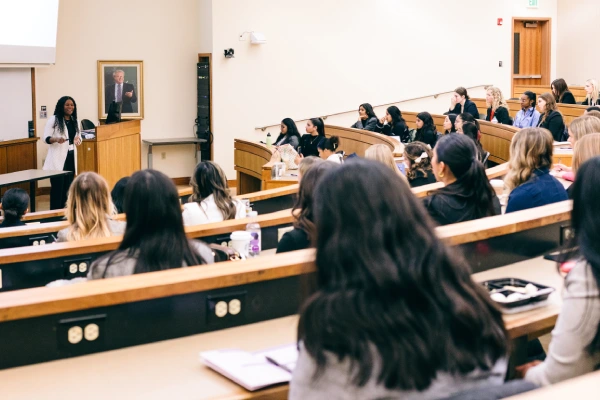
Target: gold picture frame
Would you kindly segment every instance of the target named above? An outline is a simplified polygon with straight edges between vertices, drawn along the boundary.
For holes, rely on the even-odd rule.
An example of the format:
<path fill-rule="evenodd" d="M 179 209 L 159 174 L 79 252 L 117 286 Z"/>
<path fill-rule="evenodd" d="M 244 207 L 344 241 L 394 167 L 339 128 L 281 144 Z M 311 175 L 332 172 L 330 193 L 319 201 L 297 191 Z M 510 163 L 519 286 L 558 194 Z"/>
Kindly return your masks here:
<path fill-rule="evenodd" d="M 144 94 L 143 81 L 143 61 L 99 60 L 97 62 L 98 86 L 98 117 L 101 121 L 106 119 L 109 106 L 112 101 L 121 100 L 121 115 L 122 119 L 144 119 L 144 102 L 143 98 Z M 118 83 L 120 87 L 116 87 Z"/>

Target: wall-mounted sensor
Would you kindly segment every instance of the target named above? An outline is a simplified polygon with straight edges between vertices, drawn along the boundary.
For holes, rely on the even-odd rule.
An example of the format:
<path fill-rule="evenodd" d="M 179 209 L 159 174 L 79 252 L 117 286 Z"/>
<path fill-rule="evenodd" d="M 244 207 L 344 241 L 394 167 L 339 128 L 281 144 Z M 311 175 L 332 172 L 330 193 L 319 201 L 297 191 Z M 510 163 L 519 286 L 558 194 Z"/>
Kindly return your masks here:
<path fill-rule="evenodd" d="M 251 32 L 250 36 L 250 40 L 251 44 L 266 44 L 267 42 L 265 35 L 263 33 L 255 32 Z"/>
<path fill-rule="evenodd" d="M 234 58 L 234 49 L 230 48 L 224 50 L 224 54 L 225 58 Z"/>

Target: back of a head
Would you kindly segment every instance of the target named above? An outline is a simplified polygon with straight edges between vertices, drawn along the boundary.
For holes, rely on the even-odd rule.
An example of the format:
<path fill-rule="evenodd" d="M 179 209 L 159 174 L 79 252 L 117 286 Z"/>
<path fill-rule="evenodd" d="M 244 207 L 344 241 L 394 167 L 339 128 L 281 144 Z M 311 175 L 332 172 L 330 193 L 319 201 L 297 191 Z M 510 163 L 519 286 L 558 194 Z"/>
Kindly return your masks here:
<path fill-rule="evenodd" d="M 410 180 L 417 178 L 417 170 L 421 171 L 426 178 L 429 174 L 433 174 L 432 169 L 431 162 L 433 154 L 432 150 L 424 142 L 415 141 L 405 145 L 404 150 L 404 158 L 409 162 L 409 168 L 406 172 L 406 177 Z"/>
<path fill-rule="evenodd" d="M 339 147 L 339 137 L 335 136 L 330 137 L 320 141 L 317 146 L 319 149 L 324 150 L 328 150 L 332 152 L 336 152 Z"/>
<path fill-rule="evenodd" d="M 126 186 L 129 181 L 130 177 L 123 177 L 116 183 L 111 192 L 111 197 L 117 213 L 123 213 L 124 211 L 123 207 L 125 190 Z"/>
<path fill-rule="evenodd" d="M 588 160 L 595 157 L 600 156 L 600 133 L 592 133 L 585 136 L 576 142 L 573 152 L 573 159 L 572 166 L 573 172 L 576 172 L 583 163 Z"/>
<path fill-rule="evenodd" d="M 600 112 L 600 107 L 598 106 L 591 106 L 587 108 L 586 107 L 586 111 L 585 114 L 589 114 L 592 111 L 596 111 Z"/>
<path fill-rule="evenodd" d="M 600 133 L 600 120 L 592 115 L 583 115 L 579 117 L 574 119 L 569 126 L 569 128 L 575 141 L 576 142 L 586 135 L 592 133 Z"/>
<path fill-rule="evenodd" d="M 592 116 L 596 118 L 600 119 L 600 108 L 597 110 L 586 111 L 586 113 L 584 115 Z"/>
<path fill-rule="evenodd" d="M 18 188 L 14 188 L 6 191 L 2 199 L 2 208 L 4 212 L 4 217 L 7 222 L 12 223 L 20 220 L 27 210 L 29 208 L 30 198 L 26 191 Z"/>
<path fill-rule="evenodd" d="M 479 133 L 479 129 L 477 125 L 473 122 L 464 122 L 462 126 L 463 134 L 473 140 L 476 144 L 479 143 L 478 137 Z"/>
<path fill-rule="evenodd" d="M 190 183 L 193 189 L 193 193 L 189 200 L 191 202 L 200 202 L 212 195 L 217 206 L 223 215 L 223 219 L 226 220 L 235 218 L 236 212 L 236 206 L 233 201 L 230 194 L 225 173 L 219 165 L 211 161 L 203 161 L 197 165 L 193 176 Z"/>
<path fill-rule="evenodd" d="M 381 144 L 376 144 L 371 146 L 366 150 L 365 154 L 365 158 L 372 160 L 378 161 L 382 163 L 387 166 L 395 172 L 400 174 L 400 171 L 397 166 L 392 153 L 390 149 L 387 145 Z"/>
<path fill-rule="evenodd" d="M 503 356 L 506 349 L 501 313 L 495 309 L 484 290 L 471 280 L 468 266 L 463 260 L 456 258 L 435 234 L 432 223 L 423 206 L 396 174 L 382 164 L 369 160 L 357 159 L 325 174 L 316 189 L 314 201 L 316 232 L 316 257 L 318 289 L 305 305 L 301 315 L 298 337 L 321 368 L 324 364 L 323 350 L 333 351 L 340 359 L 347 357 L 358 367 L 352 382 L 363 386 L 375 371 L 370 352 L 370 344 L 377 349 L 383 365 L 377 378 L 388 388 L 423 390 L 429 386 L 439 370 L 463 373 L 488 364 Z M 420 341 L 419 351 L 414 351 L 415 340 Z M 441 341 L 437 332 L 446 332 Z M 414 365 L 428 366 L 417 370 Z M 465 342 L 464 335 L 473 339 Z M 433 309 L 437 312 L 422 312 Z M 460 329 L 455 328 L 459 320 Z"/>
<path fill-rule="evenodd" d="M 325 162 L 325 161 L 318 157 L 314 156 L 303 157 L 299 165 L 299 176 L 304 176 L 308 171 L 310 169 L 314 166 L 319 164 Z"/>
<path fill-rule="evenodd" d="M 78 175 L 70 186 L 67 202 L 66 215 L 67 219 L 71 226 L 67 235 L 68 240 L 75 241 L 90 238 L 107 237 L 112 235 L 108 225 L 107 216 L 113 215 L 115 211 L 110 194 L 108 185 L 105 179 L 101 176 L 93 172 L 85 172 Z"/>
<path fill-rule="evenodd" d="M 552 135 L 547 129 L 541 128 L 524 128 L 517 132 L 513 137 L 511 144 L 510 150 L 509 171 L 505 179 L 506 184 L 510 189 L 514 189 L 528 180 L 536 169 L 548 168 L 552 165 L 553 139 Z"/>
<path fill-rule="evenodd" d="M 468 113 L 462 113 L 458 115 L 461 119 L 463 123 L 466 122 L 472 122 L 477 124 L 478 126 L 478 123 L 474 116 L 472 114 Z"/>

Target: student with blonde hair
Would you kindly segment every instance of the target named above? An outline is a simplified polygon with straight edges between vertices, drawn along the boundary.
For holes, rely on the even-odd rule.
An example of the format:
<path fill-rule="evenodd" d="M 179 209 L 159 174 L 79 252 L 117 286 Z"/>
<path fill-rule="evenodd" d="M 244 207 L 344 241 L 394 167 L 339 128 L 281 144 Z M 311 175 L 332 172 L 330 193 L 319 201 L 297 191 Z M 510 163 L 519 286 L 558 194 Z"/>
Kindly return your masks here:
<path fill-rule="evenodd" d="M 307 156 L 309 157 L 302 158 L 298 169 L 298 179 L 299 183 L 300 183 L 303 177 L 304 176 L 305 176 L 309 169 L 310 169 L 314 166 L 318 165 L 323 162 L 325 161 L 320 158 L 315 156 Z"/>
<path fill-rule="evenodd" d="M 487 89 L 486 96 L 486 101 L 488 108 L 487 110 L 486 121 L 495 122 L 502 124 L 508 125 L 512 125 L 513 121 L 509 114 L 508 110 L 508 106 L 504 98 L 500 89 L 492 86 Z"/>
<path fill-rule="evenodd" d="M 552 136 L 555 141 L 563 141 L 564 137 L 565 126 L 562 114 L 558 110 L 556 101 L 554 95 L 550 93 L 544 93 L 538 97 L 538 106 L 541 116 L 538 123 L 538 127 L 547 129 L 551 132 Z"/>
<path fill-rule="evenodd" d="M 550 175 L 550 168 L 552 164 L 553 141 L 552 136 L 548 130 L 539 128 L 526 128 L 517 132 L 513 137 L 510 149 L 509 171 L 505 179 L 505 183 L 511 190 L 506 209 L 506 213 L 528 209 L 569 199 L 563 186 L 557 179 Z"/>
<path fill-rule="evenodd" d="M 57 241 L 61 242 L 68 241 L 76 241 L 88 239 L 108 237 L 112 235 L 122 235 L 125 229 L 125 222 L 113 220 L 112 216 L 116 214 L 116 210 L 111 199 L 109 187 L 105 179 L 94 172 L 86 172 L 77 176 L 69 189 L 66 210 L 66 217 L 70 226 L 58 232 Z"/>
<path fill-rule="evenodd" d="M 573 120 L 569 126 L 568 130 L 569 136 L 568 140 L 574 148 L 576 147 L 576 143 L 588 134 L 596 133 L 600 133 L 600 119 L 591 115 L 584 115 Z M 554 164 L 554 170 L 558 176 L 569 181 L 573 181 L 574 177 L 574 173 L 572 172 L 572 168 L 560 163 Z M 575 157 L 575 150 L 573 152 L 573 157 Z"/>
<path fill-rule="evenodd" d="M 596 79 L 588 79 L 585 84 L 586 98 L 582 103 L 582 105 L 595 106 L 600 104 L 600 95 L 599 91 L 598 82 Z"/>
<path fill-rule="evenodd" d="M 226 175 L 219 165 L 211 161 L 203 161 L 198 164 L 190 182 L 193 189 L 193 193 L 190 197 L 189 202 L 184 205 L 183 217 L 184 225 L 196 225 L 233 219 L 246 218 L 246 211 L 245 207 L 241 201 L 232 198 L 228 187 Z"/>
<path fill-rule="evenodd" d="M 365 154 L 365 158 L 381 162 L 399 175 L 404 178 L 404 176 L 398 167 L 395 161 L 392 153 L 390 149 L 387 145 L 381 144 L 376 144 L 371 146 L 366 150 Z"/>

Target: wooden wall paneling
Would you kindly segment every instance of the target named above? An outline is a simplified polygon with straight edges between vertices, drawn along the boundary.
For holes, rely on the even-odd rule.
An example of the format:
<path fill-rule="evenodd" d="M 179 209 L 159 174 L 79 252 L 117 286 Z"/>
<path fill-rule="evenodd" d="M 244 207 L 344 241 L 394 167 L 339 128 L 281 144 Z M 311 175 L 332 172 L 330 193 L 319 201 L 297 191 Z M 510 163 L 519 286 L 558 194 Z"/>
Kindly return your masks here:
<path fill-rule="evenodd" d="M 16 172 L 35 168 L 36 161 L 34 160 L 34 156 L 36 153 L 36 142 L 32 141 L 23 143 L 16 144 L 5 147 L 6 151 L 6 173 Z M 14 185 L 6 187 L 4 191 L 13 188 L 20 188 L 27 191 L 31 196 L 30 189 L 30 185 L 27 183 L 24 184 Z"/>

